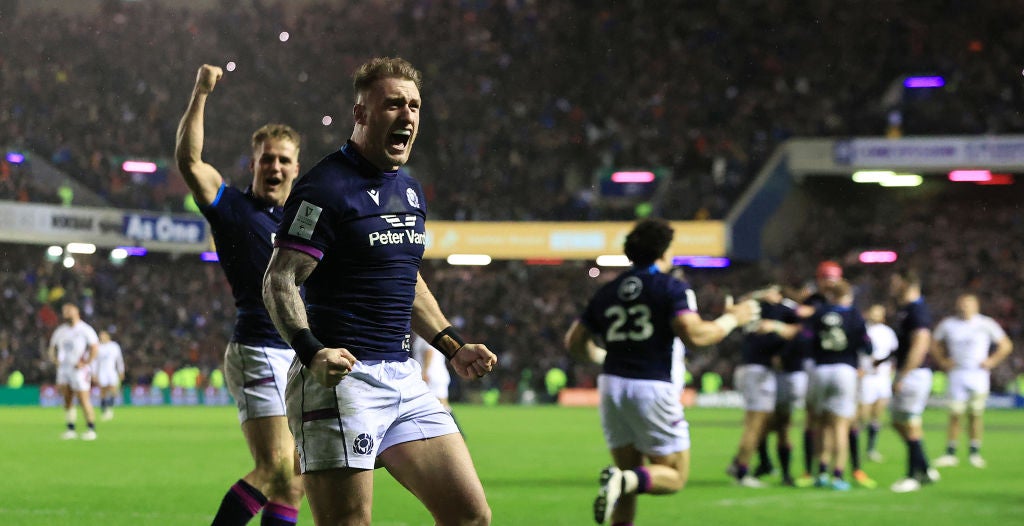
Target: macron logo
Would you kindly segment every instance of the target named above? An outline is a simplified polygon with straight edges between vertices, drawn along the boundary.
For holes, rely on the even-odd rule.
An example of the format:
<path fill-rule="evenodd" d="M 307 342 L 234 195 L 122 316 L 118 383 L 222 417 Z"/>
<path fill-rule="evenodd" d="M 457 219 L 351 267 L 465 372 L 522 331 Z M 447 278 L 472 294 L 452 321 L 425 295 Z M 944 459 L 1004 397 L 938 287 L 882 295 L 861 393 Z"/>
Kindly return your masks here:
<path fill-rule="evenodd" d="M 371 189 L 373 190 L 367 190 L 368 195 L 371 197 L 375 204 L 379 205 L 379 191 L 375 189 Z"/>
<path fill-rule="evenodd" d="M 416 215 L 410 214 L 405 215 L 404 220 L 395 214 L 387 214 L 379 216 L 383 219 L 393 228 L 412 227 L 416 225 Z"/>

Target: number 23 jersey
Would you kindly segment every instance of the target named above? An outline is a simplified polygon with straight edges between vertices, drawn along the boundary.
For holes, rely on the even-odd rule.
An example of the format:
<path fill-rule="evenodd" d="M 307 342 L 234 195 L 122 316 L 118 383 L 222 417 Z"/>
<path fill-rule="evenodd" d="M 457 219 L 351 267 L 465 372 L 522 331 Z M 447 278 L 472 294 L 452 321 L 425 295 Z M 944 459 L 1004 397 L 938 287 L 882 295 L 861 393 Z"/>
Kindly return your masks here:
<path fill-rule="evenodd" d="M 657 380 L 671 382 L 673 331 L 672 320 L 681 313 L 696 312 L 696 301 L 694 293 L 687 284 L 667 274 L 662 273 L 653 266 L 649 268 L 633 268 L 602 287 L 590 300 L 579 320 L 591 333 L 599 344 L 603 344 L 608 353 L 603 366 L 603 373 L 629 378 Z"/>

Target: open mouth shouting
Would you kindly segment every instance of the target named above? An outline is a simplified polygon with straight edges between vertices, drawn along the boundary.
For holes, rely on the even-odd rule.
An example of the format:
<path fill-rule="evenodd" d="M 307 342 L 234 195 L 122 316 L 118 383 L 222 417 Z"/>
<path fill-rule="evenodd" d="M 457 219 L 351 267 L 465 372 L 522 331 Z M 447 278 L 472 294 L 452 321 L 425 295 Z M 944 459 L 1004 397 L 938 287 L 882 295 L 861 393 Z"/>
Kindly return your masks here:
<path fill-rule="evenodd" d="M 388 137 L 387 144 L 389 152 L 394 155 L 401 155 L 407 152 L 411 146 L 412 138 L 412 130 L 408 129 L 399 129 L 391 132 Z"/>

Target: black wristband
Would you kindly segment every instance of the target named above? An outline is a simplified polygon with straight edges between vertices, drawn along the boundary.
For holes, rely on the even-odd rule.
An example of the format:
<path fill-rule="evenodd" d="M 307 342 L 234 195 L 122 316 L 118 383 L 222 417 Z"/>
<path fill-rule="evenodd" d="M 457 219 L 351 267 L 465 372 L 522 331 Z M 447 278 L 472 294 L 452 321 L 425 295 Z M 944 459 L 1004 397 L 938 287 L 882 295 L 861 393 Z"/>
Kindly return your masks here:
<path fill-rule="evenodd" d="M 291 341 L 291 346 L 294 350 L 301 363 L 308 368 L 312 359 L 318 351 L 326 347 L 312 333 L 309 328 L 304 328 L 295 333 Z"/>
<path fill-rule="evenodd" d="M 437 349 L 450 361 L 455 355 L 466 343 L 451 325 L 435 335 L 431 341 L 431 345 Z"/>

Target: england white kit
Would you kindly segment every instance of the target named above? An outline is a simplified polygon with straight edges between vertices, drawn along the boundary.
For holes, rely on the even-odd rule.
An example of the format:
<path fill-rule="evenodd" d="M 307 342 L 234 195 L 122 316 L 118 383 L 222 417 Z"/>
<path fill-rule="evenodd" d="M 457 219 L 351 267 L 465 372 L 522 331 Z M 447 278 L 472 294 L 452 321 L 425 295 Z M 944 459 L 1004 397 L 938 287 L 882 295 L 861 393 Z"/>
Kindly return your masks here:
<path fill-rule="evenodd" d="M 98 343 L 98 336 L 92 326 L 80 320 L 72 326 L 67 323 L 61 324 L 54 332 L 50 340 L 50 346 L 56 349 L 58 365 L 56 381 L 57 385 L 69 385 L 72 390 L 77 392 L 90 390 L 90 368 L 88 364 L 80 366 L 79 362 L 85 354 L 89 346 Z"/>
<path fill-rule="evenodd" d="M 944 344 L 954 365 L 949 374 L 949 391 L 951 402 L 966 402 L 973 396 L 987 396 L 990 389 L 990 372 L 981 367 L 982 362 L 987 359 L 992 346 L 1006 337 L 1005 331 L 991 318 L 979 313 L 967 320 L 957 317 L 948 317 L 942 320 L 935 329 L 934 338 Z"/>
<path fill-rule="evenodd" d="M 864 404 L 872 404 L 880 400 L 890 399 L 892 395 L 892 367 L 891 358 L 898 347 L 898 340 L 894 331 L 887 325 L 880 323 L 869 323 L 867 327 L 868 336 L 872 344 L 872 353 L 868 355 L 862 355 L 860 359 L 860 369 L 865 372 L 860 381 L 859 403 Z M 876 366 L 874 362 L 884 360 Z"/>
<path fill-rule="evenodd" d="M 98 344 L 98 352 L 92 368 L 95 380 L 97 384 L 102 387 L 115 387 L 119 386 L 121 376 L 124 372 L 124 365 L 122 351 L 120 345 L 116 342 L 111 341 Z"/>
<path fill-rule="evenodd" d="M 412 357 L 420 364 L 431 392 L 440 399 L 448 399 L 451 376 L 446 364 L 447 360 L 442 353 L 433 347 L 425 340 L 417 335 L 412 337 Z M 429 352 L 430 358 L 428 364 L 426 357 Z"/>

